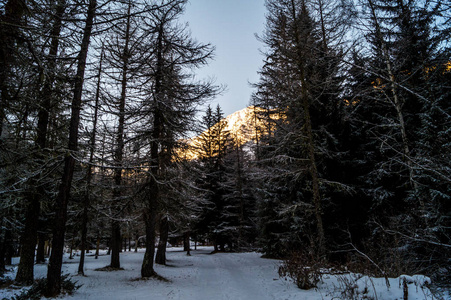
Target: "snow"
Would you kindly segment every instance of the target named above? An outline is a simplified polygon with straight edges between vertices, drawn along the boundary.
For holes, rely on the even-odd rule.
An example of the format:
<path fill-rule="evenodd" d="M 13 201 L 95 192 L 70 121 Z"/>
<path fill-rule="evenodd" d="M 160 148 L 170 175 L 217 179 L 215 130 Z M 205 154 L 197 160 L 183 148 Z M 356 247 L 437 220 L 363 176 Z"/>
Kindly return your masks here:
<path fill-rule="evenodd" d="M 431 284 L 431 280 L 429 277 L 422 275 L 415 275 L 411 276 L 407 275 L 402 275 L 398 278 L 400 278 L 400 284 L 405 281 L 406 282 L 409 284 L 413 284 L 412 283 L 416 286 L 423 287 Z"/>
<path fill-rule="evenodd" d="M 356 295 L 354 299 L 403 299 L 403 280 L 412 283 L 408 285 L 409 293 L 409 300 L 434 299 L 429 290 L 423 285 L 430 282 L 429 278 L 419 275 L 410 276 L 406 275 L 389 279 L 390 287 L 388 289 L 384 278 L 372 278 L 351 273 L 330 275 L 326 273 L 317 289 L 312 289 L 307 291 L 298 289 L 290 279 L 280 279 L 277 272 L 280 261 L 261 258 L 259 253 L 222 253 L 210 254 L 213 249 L 209 247 L 200 247 L 192 252 L 190 257 L 180 248 L 169 248 L 167 254 L 168 266 L 155 265 L 158 274 L 164 277 L 167 281 L 154 279 L 144 280 L 139 279 L 144 250 L 137 252 L 121 252 L 121 265 L 125 270 L 108 272 L 94 270 L 107 266 L 110 258 L 105 253 L 96 260 L 91 254 L 86 257 L 85 276 L 76 275 L 78 267 L 79 255 L 72 259 L 64 258 L 63 273 L 73 274 L 73 280 L 83 285 L 72 296 L 64 295 L 58 299 L 89 299 L 108 300 L 119 299 L 123 300 L 156 299 L 181 299 L 190 300 L 233 299 L 284 300 L 307 299 L 311 300 L 322 299 L 345 299 L 352 294 Z M 45 277 L 47 265 L 35 265 L 35 277 Z M 21 290 L 3 289 L 0 293 L 0 299 L 17 294 Z M 14 273 L 18 266 L 14 266 Z"/>

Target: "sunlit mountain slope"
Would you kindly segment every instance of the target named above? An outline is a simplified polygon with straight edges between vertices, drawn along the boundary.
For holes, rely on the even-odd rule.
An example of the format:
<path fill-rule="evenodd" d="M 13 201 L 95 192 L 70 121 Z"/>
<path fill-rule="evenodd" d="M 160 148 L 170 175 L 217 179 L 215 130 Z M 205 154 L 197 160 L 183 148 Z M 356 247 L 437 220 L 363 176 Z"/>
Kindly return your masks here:
<path fill-rule="evenodd" d="M 233 113 L 222 120 L 221 123 L 225 124 L 224 131 L 229 133 L 230 138 L 237 144 L 241 146 L 251 141 L 255 141 L 263 134 L 268 133 L 268 124 L 256 116 L 264 111 L 262 108 L 251 106 Z M 183 157 L 187 159 L 197 159 L 201 155 L 199 149 L 204 138 L 207 133 L 205 131 L 198 136 L 191 138 L 187 143 L 189 147 L 182 154 Z M 213 125 L 212 129 L 220 125 L 218 124 Z"/>

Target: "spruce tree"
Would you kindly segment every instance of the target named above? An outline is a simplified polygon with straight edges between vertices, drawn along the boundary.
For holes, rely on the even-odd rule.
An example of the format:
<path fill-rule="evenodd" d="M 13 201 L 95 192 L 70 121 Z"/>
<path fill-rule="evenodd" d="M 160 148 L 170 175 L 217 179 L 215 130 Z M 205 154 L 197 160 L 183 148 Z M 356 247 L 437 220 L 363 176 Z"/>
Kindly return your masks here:
<path fill-rule="evenodd" d="M 329 205 L 330 193 L 347 186 L 340 183 L 340 174 L 334 174 L 330 168 L 342 152 L 338 137 L 342 134 L 343 102 L 339 97 L 341 91 L 340 86 L 343 80 L 339 75 L 342 69 L 340 62 L 340 45 L 330 38 L 326 20 L 321 11 L 325 7 L 319 2 L 320 9 L 318 21 L 313 18 L 312 7 L 305 1 L 267 1 L 268 13 L 266 31 L 261 39 L 268 47 L 265 64 L 261 72 L 261 82 L 256 85 L 258 89 L 253 101 L 255 105 L 260 106 L 274 116 L 267 121 L 275 124 L 275 129 L 270 136 L 259 141 L 259 156 L 271 170 L 270 180 L 277 182 L 278 191 L 272 191 L 280 194 L 281 207 L 279 224 L 290 224 L 297 232 L 286 232 L 284 249 L 293 247 L 292 242 L 297 240 L 309 244 L 311 249 L 322 259 L 326 253 L 326 231 L 324 227 L 324 208 Z M 297 216 L 291 220 L 290 215 Z M 279 197 L 270 196 L 273 200 Z"/>

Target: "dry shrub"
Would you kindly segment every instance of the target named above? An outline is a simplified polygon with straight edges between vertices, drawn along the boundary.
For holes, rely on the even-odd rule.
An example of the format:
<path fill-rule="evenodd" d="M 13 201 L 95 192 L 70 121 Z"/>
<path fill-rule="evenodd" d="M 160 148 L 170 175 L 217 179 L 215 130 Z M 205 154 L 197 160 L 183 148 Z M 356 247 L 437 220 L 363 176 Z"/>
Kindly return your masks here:
<path fill-rule="evenodd" d="M 321 263 L 317 258 L 312 255 L 300 252 L 292 253 L 288 259 L 284 260 L 278 271 L 280 277 L 291 278 L 297 285 L 300 289 L 304 289 L 306 290 L 317 287 L 317 285 L 322 278 L 321 267 L 322 267 Z"/>

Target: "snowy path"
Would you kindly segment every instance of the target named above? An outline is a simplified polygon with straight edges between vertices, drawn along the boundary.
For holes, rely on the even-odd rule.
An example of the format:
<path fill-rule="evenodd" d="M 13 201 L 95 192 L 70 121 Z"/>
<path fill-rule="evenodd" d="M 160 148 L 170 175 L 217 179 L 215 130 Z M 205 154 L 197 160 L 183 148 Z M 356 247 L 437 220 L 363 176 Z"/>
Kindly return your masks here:
<path fill-rule="evenodd" d="M 276 299 L 261 289 L 265 286 L 262 276 L 261 263 L 256 265 L 255 255 L 251 254 L 229 254 L 219 253 L 214 255 L 201 255 L 189 259 L 194 263 L 192 267 L 195 271 L 194 277 L 180 279 L 178 283 L 173 285 L 179 289 L 169 299 L 207 299 Z M 276 263 L 271 260 L 269 266 L 271 266 L 276 276 L 275 270 Z M 183 289 L 178 288 L 183 285 Z"/>
<path fill-rule="evenodd" d="M 107 300 L 116 299 L 161 299 L 180 300 L 184 299 L 209 300 L 213 299 L 222 300 L 256 299 L 261 300 L 288 299 L 305 299 L 301 297 L 290 297 L 294 294 L 298 294 L 299 290 L 290 283 L 279 280 L 277 273 L 278 261 L 263 259 L 256 253 L 224 253 L 210 254 L 212 248 L 204 248 L 197 251 L 192 251 L 192 256 L 186 256 L 185 252 L 172 248 L 168 254 L 168 266 L 155 265 L 157 273 L 170 281 L 164 282 L 156 280 L 135 280 L 139 275 L 140 266 L 142 259 L 142 253 L 125 253 L 121 255 L 122 264 L 125 270 L 114 272 L 106 272 L 90 271 L 94 266 L 87 266 L 86 277 L 75 277 L 83 286 L 76 294 L 64 299 L 103 299 Z M 292 292 L 286 297 L 282 297 L 281 291 L 287 288 Z"/>
<path fill-rule="evenodd" d="M 298 289 L 294 283 L 279 278 L 277 272 L 279 264 L 277 260 L 261 259 L 259 253 L 223 253 L 209 254 L 213 249 L 206 247 L 192 252 L 192 256 L 188 256 L 179 248 L 169 248 L 167 254 L 168 266 L 155 265 L 156 272 L 169 281 L 162 281 L 154 279 L 146 280 L 140 280 L 140 270 L 143 257 L 143 251 L 137 253 L 131 252 L 125 252 L 121 254 L 121 265 L 125 270 L 110 272 L 94 270 L 109 265 L 110 257 L 106 255 L 100 256 L 97 260 L 92 256 L 86 256 L 85 276 L 76 275 L 78 267 L 79 256 L 72 260 L 65 258 L 63 266 L 63 272 L 73 275 L 73 279 L 83 286 L 71 296 L 62 296 L 57 299 L 134 300 L 142 300 L 146 299 L 159 300 L 267 300 L 304 300 L 342 299 L 339 288 L 343 285 L 337 277 L 325 275 L 319 288 L 306 291 Z M 378 299 L 402 299 L 402 291 L 399 287 L 399 279 L 391 279 L 391 289 L 387 290 L 383 279 L 372 279 L 368 286 L 371 290 L 377 288 Z M 409 299 L 414 300 L 433 299 L 426 292 L 412 285 L 409 289 Z M 35 278 L 46 277 L 47 265 L 35 265 Z M 0 299 L 9 298 L 19 291 L 8 289 L 0 289 Z M 362 281 L 358 286 L 364 286 Z M 17 264 L 13 269 L 17 270 Z M 14 273 L 9 276 L 14 277 Z"/>

